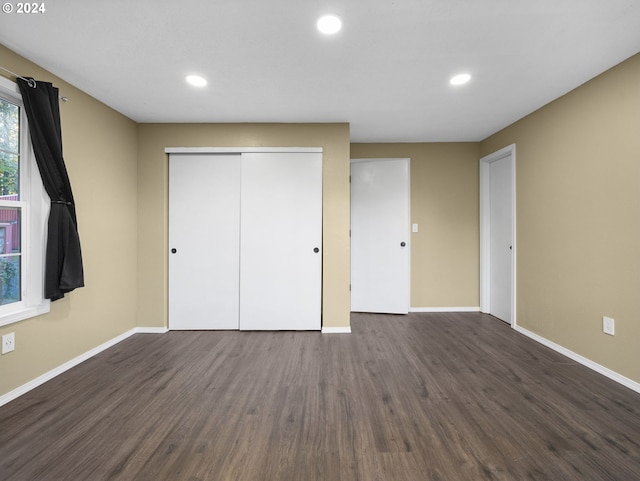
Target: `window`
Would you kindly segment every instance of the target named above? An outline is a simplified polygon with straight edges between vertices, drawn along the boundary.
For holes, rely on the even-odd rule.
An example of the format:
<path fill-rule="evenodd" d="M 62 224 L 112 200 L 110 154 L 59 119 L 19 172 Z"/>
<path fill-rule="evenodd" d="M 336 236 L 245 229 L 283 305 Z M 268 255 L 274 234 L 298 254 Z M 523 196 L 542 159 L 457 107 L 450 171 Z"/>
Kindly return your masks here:
<path fill-rule="evenodd" d="M 4 325 L 38 315 L 49 311 L 49 301 L 44 298 L 44 258 L 46 223 L 49 205 L 48 197 L 44 191 L 32 150 L 29 138 L 26 116 L 22 107 L 22 100 L 16 84 L 0 77 L 0 325 Z"/>

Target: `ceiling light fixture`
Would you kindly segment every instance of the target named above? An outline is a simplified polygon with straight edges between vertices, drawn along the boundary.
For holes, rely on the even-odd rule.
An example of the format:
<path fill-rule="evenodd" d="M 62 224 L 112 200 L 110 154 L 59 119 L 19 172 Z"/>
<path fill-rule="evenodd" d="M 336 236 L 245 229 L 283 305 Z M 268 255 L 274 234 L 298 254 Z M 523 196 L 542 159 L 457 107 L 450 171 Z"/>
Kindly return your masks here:
<path fill-rule="evenodd" d="M 203 87 L 207 85 L 207 80 L 204 78 L 200 76 L 196 75 L 189 75 L 186 77 L 186 81 L 191 85 L 197 87 Z"/>
<path fill-rule="evenodd" d="M 336 33 L 341 30 L 342 26 L 342 22 L 340 18 L 336 15 L 330 14 L 332 15 L 326 15 L 319 18 L 316 24 L 317 27 L 320 32 L 327 35 L 331 35 Z"/>
<path fill-rule="evenodd" d="M 460 74 L 456 75 L 450 79 L 450 84 L 453 85 L 461 85 L 465 84 L 469 82 L 471 78 L 471 75 L 467 73 L 462 73 L 464 74 Z"/>

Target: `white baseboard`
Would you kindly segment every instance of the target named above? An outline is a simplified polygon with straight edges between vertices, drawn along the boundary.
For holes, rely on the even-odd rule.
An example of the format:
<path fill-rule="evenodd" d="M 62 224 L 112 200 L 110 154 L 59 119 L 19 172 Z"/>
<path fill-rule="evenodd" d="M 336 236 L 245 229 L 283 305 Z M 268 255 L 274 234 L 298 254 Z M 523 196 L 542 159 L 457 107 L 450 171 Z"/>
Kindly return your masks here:
<path fill-rule="evenodd" d="M 350 326 L 340 327 L 333 327 L 323 326 L 321 332 L 323 334 L 338 334 L 351 333 L 351 328 Z"/>
<path fill-rule="evenodd" d="M 522 327 L 516 325 L 515 330 L 557 352 L 591 369 L 636 392 L 640 393 L 640 383 L 634 381 L 624 376 L 582 356 Z"/>
<path fill-rule="evenodd" d="M 433 312 L 431 313 L 446 312 L 479 312 L 481 308 L 473 306 L 471 307 L 410 307 L 409 312 L 426 313 Z"/>
<path fill-rule="evenodd" d="M 169 328 L 159 327 L 138 327 L 133 330 L 135 330 L 134 334 L 141 333 L 157 334 L 161 334 L 169 332 Z"/>
<path fill-rule="evenodd" d="M 118 336 L 55 368 L 19 387 L 1 396 L 0 397 L 0 406 L 2 406 L 70 369 L 98 354 L 130 337 L 135 334 L 142 333 L 164 333 L 168 331 L 166 328 L 144 327 L 138 327 L 130 330 Z"/>

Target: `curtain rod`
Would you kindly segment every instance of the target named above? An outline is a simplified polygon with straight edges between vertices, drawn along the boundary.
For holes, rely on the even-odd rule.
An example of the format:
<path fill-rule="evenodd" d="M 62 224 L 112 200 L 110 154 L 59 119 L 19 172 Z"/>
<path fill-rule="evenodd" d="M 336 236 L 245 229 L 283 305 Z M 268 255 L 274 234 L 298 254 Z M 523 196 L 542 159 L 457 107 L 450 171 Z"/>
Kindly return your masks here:
<path fill-rule="evenodd" d="M 19 75 L 1 66 L 0 65 L 0 70 L 2 70 L 12 75 L 17 78 L 19 78 L 27 82 L 30 87 L 32 88 L 36 88 L 36 84 L 37 85 L 35 80 L 31 78 L 26 78 Z M 63 102 L 67 102 L 69 100 L 67 97 L 63 96 L 59 96 L 59 99 L 63 101 Z"/>

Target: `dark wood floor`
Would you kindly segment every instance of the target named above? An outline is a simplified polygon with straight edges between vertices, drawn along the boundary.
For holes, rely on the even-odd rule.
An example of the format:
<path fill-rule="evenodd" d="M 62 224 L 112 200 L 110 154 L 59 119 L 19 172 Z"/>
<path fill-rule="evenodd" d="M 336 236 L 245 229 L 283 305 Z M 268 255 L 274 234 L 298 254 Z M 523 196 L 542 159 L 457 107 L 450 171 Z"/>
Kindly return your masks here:
<path fill-rule="evenodd" d="M 640 395 L 579 365 L 516 333 L 503 323 L 483 314 L 352 315 L 352 335 L 280 332 L 177 332 L 136 335 L 12 402 L 0 408 L 0 477 L 3 481 L 202 480 L 336 481 L 489 480 L 640 480 Z"/>

